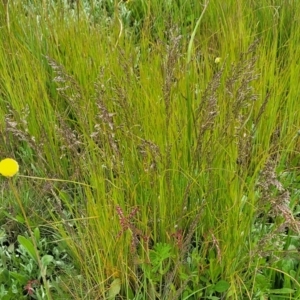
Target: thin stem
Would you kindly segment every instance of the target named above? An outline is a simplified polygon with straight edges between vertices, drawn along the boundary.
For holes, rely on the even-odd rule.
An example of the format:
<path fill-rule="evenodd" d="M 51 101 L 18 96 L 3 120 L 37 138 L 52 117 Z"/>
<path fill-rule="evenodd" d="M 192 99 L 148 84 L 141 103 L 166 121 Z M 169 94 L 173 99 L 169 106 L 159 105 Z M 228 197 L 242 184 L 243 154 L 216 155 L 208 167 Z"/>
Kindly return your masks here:
<path fill-rule="evenodd" d="M 46 280 L 46 275 L 45 275 L 43 266 L 40 258 L 39 253 L 34 235 L 31 229 L 29 221 L 26 213 L 17 191 L 12 180 L 12 178 L 9 178 L 9 183 L 11 190 L 12 190 L 20 208 L 30 235 L 34 248 L 36 255 L 38 264 L 41 271 L 41 275 L 46 289 L 47 296 L 49 300 L 52 300 L 51 293 L 50 295 L 50 290 L 48 284 Z"/>

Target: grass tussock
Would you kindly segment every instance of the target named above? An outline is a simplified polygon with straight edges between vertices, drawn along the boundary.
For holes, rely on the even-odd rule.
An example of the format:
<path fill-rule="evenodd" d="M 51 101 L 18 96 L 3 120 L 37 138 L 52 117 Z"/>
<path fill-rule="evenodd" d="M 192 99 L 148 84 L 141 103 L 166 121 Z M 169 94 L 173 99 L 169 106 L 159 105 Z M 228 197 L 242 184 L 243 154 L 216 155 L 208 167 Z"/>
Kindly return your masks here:
<path fill-rule="evenodd" d="M 43 280 L 38 276 L 38 271 L 16 270 L 14 260 L 9 264 L 0 261 L 1 299 L 23 295 L 24 286 L 29 291 L 25 297 L 35 299 L 61 299 L 298 299 L 300 282 L 299 263 L 299 115 L 298 94 L 299 26 L 300 5 L 295 1 L 249 1 L 218 3 L 214 1 L 117 1 L 8 1 L 0 4 L 0 112 L 3 117 L 0 126 L 0 157 L 12 157 L 20 163 L 20 176 L 12 182 L 22 202 L 22 210 L 6 180 L 1 180 L 1 252 L 15 244 L 23 265 L 30 264 L 26 247 L 17 242 L 32 239 L 41 259 L 40 266 L 48 267 Z M 14 278 L 13 289 L 4 284 L 4 278 Z"/>

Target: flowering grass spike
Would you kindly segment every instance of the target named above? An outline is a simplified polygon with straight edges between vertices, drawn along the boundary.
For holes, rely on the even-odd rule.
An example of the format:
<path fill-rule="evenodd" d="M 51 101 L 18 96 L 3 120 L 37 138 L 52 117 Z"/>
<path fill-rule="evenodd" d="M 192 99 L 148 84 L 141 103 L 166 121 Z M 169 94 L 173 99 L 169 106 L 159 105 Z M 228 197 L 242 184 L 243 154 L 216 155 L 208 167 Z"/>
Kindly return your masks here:
<path fill-rule="evenodd" d="M 17 174 L 17 173 L 19 170 L 19 165 L 17 161 L 13 159 L 9 158 L 7 158 L 0 161 L 0 174 L 6 177 L 12 177 Z"/>

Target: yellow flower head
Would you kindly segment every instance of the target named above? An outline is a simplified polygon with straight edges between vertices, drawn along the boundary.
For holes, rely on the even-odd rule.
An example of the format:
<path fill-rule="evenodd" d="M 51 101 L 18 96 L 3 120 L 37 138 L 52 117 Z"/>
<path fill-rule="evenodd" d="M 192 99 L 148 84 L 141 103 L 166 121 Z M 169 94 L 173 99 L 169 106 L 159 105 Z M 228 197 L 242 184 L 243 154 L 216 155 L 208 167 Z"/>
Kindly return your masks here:
<path fill-rule="evenodd" d="M 221 57 L 216 57 L 215 60 L 216 65 L 217 64 L 221 62 Z"/>
<path fill-rule="evenodd" d="M 9 158 L 7 158 L 0 161 L 0 174 L 1 174 L 6 177 L 12 177 L 19 171 L 19 167 L 18 162 L 13 159 Z"/>

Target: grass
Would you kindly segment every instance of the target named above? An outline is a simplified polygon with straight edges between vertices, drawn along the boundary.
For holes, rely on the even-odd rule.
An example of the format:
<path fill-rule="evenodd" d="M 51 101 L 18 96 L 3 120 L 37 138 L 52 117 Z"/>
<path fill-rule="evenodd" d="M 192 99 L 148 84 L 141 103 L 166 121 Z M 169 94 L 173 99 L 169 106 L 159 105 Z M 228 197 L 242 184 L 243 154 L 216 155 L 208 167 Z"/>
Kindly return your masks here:
<path fill-rule="evenodd" d="M 298 299 L 300 292 L 299 255 L 299 109 L 298 100 L 299 21 L 300 5 L 295 1 L 288 2 L 263 0 L 258 3 L 229 1 L 221 4 L 214 1 L 155 1 L 132 0 L 119 3 L 108 1 L 75 1 L 70 7 L 63 1 L 11 1 L 0 5 L 0 75 L 1 157 L 12 157 L 20 163 L 20 176 L 14 181 L 32 230 L 38 227 L 50 250 L 53 244 L 64 254 L 46 253 L 52 257 L 46 273 L 53 299 Z M 6 180 L 1 178 L 1 225 L 8 238 L 3 239 L 2 248 L 18 244 L 18 236 L 28 237 L 20 208 Z M 48 299 L 40 282 L 29 299 Z M 38 274 L 30 273 L 28 279 L 39 279 Z M 215 64 L 215 57 L 220 57 L 222 62 Z M 23 293 L 21 283 L 16 292 Z M 3 291 L 9 288 L 1 281 Z M 3 277 L 4 264 L 0 267 Z"/>

